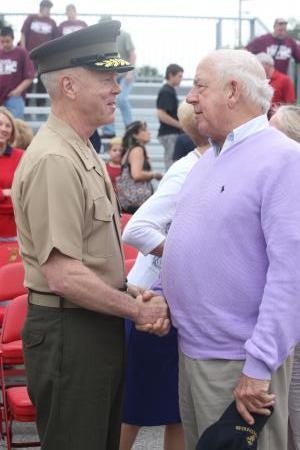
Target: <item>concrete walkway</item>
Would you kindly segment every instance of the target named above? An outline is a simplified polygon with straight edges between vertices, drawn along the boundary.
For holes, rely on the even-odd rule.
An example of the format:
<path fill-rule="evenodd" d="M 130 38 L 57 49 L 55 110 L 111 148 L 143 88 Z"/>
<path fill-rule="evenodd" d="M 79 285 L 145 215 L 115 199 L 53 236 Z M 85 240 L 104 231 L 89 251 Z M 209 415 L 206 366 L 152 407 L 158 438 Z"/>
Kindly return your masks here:
<path fill-rule="evenodd" d="M 163 450 L 163 435 L 164 427 L 147 427 L 140 430 L 137 440 L 132 450 Z M 35 440 L 34 428 L 32 424 L 21 424 L 17 423 L 14 428 L 15 432 L 14 431 L 15 440 L 22 441 Z M 0 449 L 3 450 L 7 449 L 6 448 L 5 442 L 1 441 Z M 28 447 L 24 447 L 24 449 L 29 449 Z M 37 449 L 41 447 L 35 447 Z M 70 448 L 65 450 L 71 450 Z M 87 447 L 88 450 L 88 444 Z"/>

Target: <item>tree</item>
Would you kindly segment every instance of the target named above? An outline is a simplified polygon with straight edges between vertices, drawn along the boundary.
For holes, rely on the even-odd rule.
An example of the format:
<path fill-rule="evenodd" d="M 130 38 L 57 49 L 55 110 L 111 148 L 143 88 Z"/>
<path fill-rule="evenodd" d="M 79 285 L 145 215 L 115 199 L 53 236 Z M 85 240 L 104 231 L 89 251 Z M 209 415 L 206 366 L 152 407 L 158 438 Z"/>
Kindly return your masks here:
<path fill-rule="evenodd" d="M 163 79 L 163 75 L 160 74 L 157 68 L 149 66 L 150 65 L 146 65 L 141 67 L 137 69 L 137 75 L 138 79 L 142 79 L 146 81 L 160 81 Z"/>

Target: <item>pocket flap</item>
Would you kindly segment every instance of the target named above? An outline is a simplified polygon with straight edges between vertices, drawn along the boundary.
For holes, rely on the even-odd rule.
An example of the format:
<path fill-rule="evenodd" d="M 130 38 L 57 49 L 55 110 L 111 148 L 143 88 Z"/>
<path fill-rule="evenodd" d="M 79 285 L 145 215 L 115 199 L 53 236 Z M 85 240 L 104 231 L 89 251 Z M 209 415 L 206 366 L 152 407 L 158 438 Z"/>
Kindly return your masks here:
<path fill-rule="evenodd" d="M 111 203 L 107 197 L 103 196 L 96 199 L 94 199 L 94 217 L 96 220 L 105 221 L 111 221 L 114 212 L 113 207 Z"/>
<path fill-rule="evenodd" d="M 42 332 L 23 332 L 22 336 L 23 344 L 25 348 L 31 348 L 37 346 L 43 342 L 45 337 L 45 334 Z"/>

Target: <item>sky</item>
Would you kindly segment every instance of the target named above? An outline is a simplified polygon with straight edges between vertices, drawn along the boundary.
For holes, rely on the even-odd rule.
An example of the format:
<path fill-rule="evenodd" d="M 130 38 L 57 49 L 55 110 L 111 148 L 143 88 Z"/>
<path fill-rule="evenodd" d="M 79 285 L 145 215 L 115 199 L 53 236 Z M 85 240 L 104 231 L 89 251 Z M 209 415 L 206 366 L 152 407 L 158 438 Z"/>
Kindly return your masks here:
<path fill-rule="evenodd" d="M 164 73 L 165 66 L 174 61 L 185 68 L 184 78 L 192 78 L 198 60 L 207 53 L 215 48 L 216 42 L 216 27 L 217 21 L 213 19 L 199 19 L 198 16 L 238 18 L 239 12 L 239 4 L 241 4 L 241 14 L 243 18 L 248 19 L 256 17 L 271 31 L 275 17 L 294 18 L 300 20 L 300 9 L 299 0 L 285 0 L 281 2 L 266 0 L 132 0 L 74 0 L 79 15 L 84 12 L 94 15 L 85 19 L 89 25 L 97 22 L 101 14 L 109 14 L 122 22 L 122 28 L 131 33 L 137 55 L 137 66 L 149 65 L 158 69 L 160 73 Z M 14 13 L 14 16 L 6 16 L 6 20 L 14 26 L 16 38 L 19 39 L 19 31 L 24 18 L 20 13 L 34 13 L 38 11 L 39 1 L 25 0 L 10 0 L 6 2 L 1 0 L 0 13 Z M 239 31 L 238 20 L 227 20 L 222 21 L 222 47 L 233 47 L 239 43 Z M 58 23 L 62 21 L 65 8 L 72 0 L 52 0 L 53 4 L 52 13 L 62 15 L 54 18 Z M 242 20 L 242 27 L 241 39 L 243 46 L 248 42 L 250 29 L 248 20 Z M 126 15 L 151 15 L 158 16 L 167 15 L 177 16 L 177 18 L 156 18 L 126 17 Z M 259 35 L 266 30 L 257 22 L 256 30 Z"/>

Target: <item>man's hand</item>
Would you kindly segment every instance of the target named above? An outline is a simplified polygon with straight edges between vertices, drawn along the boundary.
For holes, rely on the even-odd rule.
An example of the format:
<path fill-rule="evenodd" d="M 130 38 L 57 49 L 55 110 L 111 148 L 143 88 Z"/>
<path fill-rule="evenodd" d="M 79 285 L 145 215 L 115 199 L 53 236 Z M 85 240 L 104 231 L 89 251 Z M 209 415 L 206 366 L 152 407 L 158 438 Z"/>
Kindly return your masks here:
<path fill-rule="evenodd" d="M 240 414 L 249 425 L 254 425 L 254 419 L 251 413 L 256 413 L 264 415 L 270 415 L 271 413 L 268 407 L 274 405 L 275 401 L 275 395 L 268 393 L 270 382 L 269 380 L 261 380 L 248 377 L 246 375 L 242 374 L 237 385 L 234 390 L 234 394 L 237 409 Z"/>
<path fill-rule="evenodd" d="M 161 296 L 157 295 L 152 291 L 146 290 L 143 294 L 138 296 L 137 299 L 140 302 L 139 311 L 136 321 L 136 328 L 137 330 L 156 334 L 162 336 L 168 333 L 170 329 L 170 324 L 168 307 L 165 299 Z"/>
<path fill-rule="evenodd" d="M 134 298 L 135 298 L 139 295 L 144 293 L 145 289 L 139 286 L 134 285 L 132 284 L 128 284 L 127 287 L 127 293 L 133 297 Z"/>

